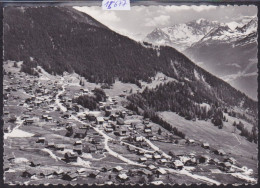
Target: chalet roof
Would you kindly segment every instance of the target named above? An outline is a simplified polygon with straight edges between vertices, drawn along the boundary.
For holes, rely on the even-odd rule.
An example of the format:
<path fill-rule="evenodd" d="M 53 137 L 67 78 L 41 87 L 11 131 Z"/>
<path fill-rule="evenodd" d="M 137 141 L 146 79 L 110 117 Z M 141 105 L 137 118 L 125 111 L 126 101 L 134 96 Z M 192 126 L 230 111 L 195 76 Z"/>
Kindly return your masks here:
<path fill-rule="evenodd" d="M 158 172 L 161 174 L 166 174 L 167 172 L 162 168 L 158 168 L 157 171 Z"/>
<path fill-rule="evenodd" d="M 124 173 L 120 174 L 119 173 L 118 177 L 123 180 L 129 179 L 128 178 L 128 176 Z"/>
<path fill-rule="evenodd" d="M 98 122 L 103 122 L 104 120 L 104 118 L 102 117 L 98 117 L 96 118 Z"/>
<path fill-rule="evenodd" d="M 176 160 L 173 162 L 175 166 L 179 167 L 184 165 L 180 160 Z"/>
<path fill-rule="evenodd" d="M 112 169 L 114 169 L 118 171 L 120 171 L 124 169 L 120 166 L 117 166 Z"/>
<path fill-rule="evenodd" d="M 157 167 L 152 164 L 150 164 L 149 166 L 148 164 L 148 168 L 152 170 L 156 169 Z"/>
<path fill-rule="evenodd" d="M 76 129 L 75 132 L 75 134 L 85 134 L 86 132 L 86 130 L 84 129 Z"/>

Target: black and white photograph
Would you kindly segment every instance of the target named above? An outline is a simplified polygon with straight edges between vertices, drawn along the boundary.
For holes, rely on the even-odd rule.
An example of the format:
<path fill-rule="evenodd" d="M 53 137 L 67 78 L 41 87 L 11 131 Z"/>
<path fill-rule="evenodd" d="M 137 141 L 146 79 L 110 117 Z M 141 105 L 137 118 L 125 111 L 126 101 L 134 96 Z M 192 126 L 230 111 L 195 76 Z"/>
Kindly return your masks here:
<path fill-rule="evenodd" d="M 258 10 L 256 5 L 178 4 L 169 3 L 144 5 L 141 3 L 131 4 L 130 10 L 106 10 L 101 2 L 83 5 L 74 4 L 37 5 L 37 4 L 13 6 L 9 4 L 3 7 L 3 178 L 5 185 L 37 185 L 41 184 L 86 185 L 119 185 L 166 184 L 170 185 L 181 184 L 233 185 L 254 184 L 258 183 L 258 56 L 258 31 Z"/>

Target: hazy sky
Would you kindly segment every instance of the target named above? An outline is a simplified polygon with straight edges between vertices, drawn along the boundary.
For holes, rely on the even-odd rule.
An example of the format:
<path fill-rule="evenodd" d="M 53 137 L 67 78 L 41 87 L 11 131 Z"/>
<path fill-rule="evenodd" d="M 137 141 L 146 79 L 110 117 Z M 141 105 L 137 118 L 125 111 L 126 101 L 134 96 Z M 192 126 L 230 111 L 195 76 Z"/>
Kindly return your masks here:
<path fill-rule="evenodd" d="M 132 38 L 138 39 L 142 39 L 156 27 L 162 27 L 169 26 L 180 23 L 184 23 L 195 19 L 204 18 L 213 21 L 225 22 L 229 22 L 234 21 L 244 16 L 253 16 L 257 15 L 257 7 L 252 5 L 250 6 L 210 6 L 204 5 L 196 6 L 180 5 L 182 6 L 171 5 L 166 6 L 132 6 L 130 11 L 104 11 L 101 7 L 97 6 L 86 7 L 73 7 L 79 10 L 88 14 L 103 24 L 107 26 L 113 30 L 128 36 Z"/>

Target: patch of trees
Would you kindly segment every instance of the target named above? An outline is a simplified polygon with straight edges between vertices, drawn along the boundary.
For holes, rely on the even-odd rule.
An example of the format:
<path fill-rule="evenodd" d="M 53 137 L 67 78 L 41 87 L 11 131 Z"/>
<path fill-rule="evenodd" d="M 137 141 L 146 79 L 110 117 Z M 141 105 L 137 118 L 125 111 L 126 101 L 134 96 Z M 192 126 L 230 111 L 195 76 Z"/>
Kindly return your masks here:
<path fill-rule="evenodd" d="M 21 70 L 19 71 L 23 72 L 27 73 L 27 74 L 35 76 L 39 76 L 39 73 L 36 71 L 34 66 L 30 64 L 27 64 L 23 63 L 21 67 Z"/>
<path fill-rule="evenodd" d="M 87 95 L 84 95 L 80 96 L 71 100 L 73 101 L 71 102 L 79 104 L 85 108 L 88 108 L 89 110 L 93 110 L 97 109 L 97 101 L 95 97 Z"/>
<path fill-rule="evenodd" d="M 240 135 L 245 137 L 248 141 L 256 143 L 258 142 L 258 140 L 257 127 L 254 125 L 251 132 L 249 131 L 248 130 L 248 129 L 244 127 L 244 125 L 240 120 L 239 123 L 236 123 L 236 121 L 234 121 L 233 126 L 237 128 L 237 129 L 241 131 L 240 134 Z"/>
<path fill-rule="evenodd" d="M 129 104 L 129 108 L 136 111 L 138 107 L 145 111 L 152 110 L 156 112 L 159 111 L 170 111 L 174 112 L 188 120 L 196 121 L 196 119 L 205 120 L 212 119 L 212 123 L 220 128 L 224 127 L 223 126 L 223 121 L 226 121 L 226 119 L 219 107 L 219 103 L 211 92 L 205 92 L 203 87 L 202 90 L 199 84 L 193 84 L 193 85 L 186 82 L 178 83 L 174 82 L 170 82 L 163 85 L 162 84 L 158 86 L 154 89 L 145 88 L 141 94 L 134 94 L 126 98 L 133 103 Z M 210 104 L 210 109 L 205 106 L 199 105 L 199 103 L 204 103 L 202 102 Z"/>
<path fill-rule="evenodd" d="M 101 102 L 99 101 L 105 102 L 107 97 L 106 98 L 106 94 L 103 89 L 99 88 L 95 88 L 93 91 L 94 95 L 95 95 L 96 99 L 97 102 Z"/>
<path fill-rule="evenodd" d="M 96 88 L 93 90 L 94 96 L 86 95 L 82 95 L 76 98 L 74 98 L 73 97 L 72 102 L 75 103 L 79 104 L 85 108 L 88 108 L 90 110 L 96 110 L 98 106 L 98 102 L 99 102 L 103 101 L 102 102 L 106 101 L 106 95 L 104 91 L 103 90 L 99 88 Z"/>

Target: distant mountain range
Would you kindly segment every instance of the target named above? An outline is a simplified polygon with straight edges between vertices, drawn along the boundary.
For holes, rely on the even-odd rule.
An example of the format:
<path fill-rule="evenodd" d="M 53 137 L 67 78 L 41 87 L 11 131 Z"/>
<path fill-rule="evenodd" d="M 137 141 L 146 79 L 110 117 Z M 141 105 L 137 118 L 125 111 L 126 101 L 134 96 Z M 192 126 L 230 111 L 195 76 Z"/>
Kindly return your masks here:
<path fill-rule="evenodd" d="M 23 61 L 22 71 L 30 73 L 39 65 L 53 75 L 57 74 L 61 75 L 65 72 L 74 72 L 86 78 L 89 82 L 113 84 L 117 79 L 123 82 L 133 83 L 141 87 L 141 81 L 152 82 L 152 78 L 158 73 L 162 73 L 168 77 L 175 79 L 176 83 L 169 86 L 163 85 L 159 87 L 171 88 L 164 92 L 176 93 L 177 101 L 166 97 L 161 99 L 161 103 L 167 104 L 168 100 L 178 103 L 180 109 L 187 111 L 190 107 L 198 105 L 200 103 L 205 102 L 213 106 L 231 107 L 232 108 L 238 107 L 246 111 L 257 115 L 257 103 L 238 91 L 222 80 L 211 74 L 195 64 L 183 54 L 171 47 L 165 46 L 154 46 L 150 44 L 134 41 L 111 30 L 88 15 L 68 7 L 52 7 L 24 8 L 8 7 L 4 9 L 4 60 Z M 179 92 L 179 88 L 185 88 L 185 92 Z M 184 106 L 182 105 L 187 102 L 192 105 Z M 205 32 L 210 29 L 205 26 Z M 206 22 L 202 20 L 198 23 Z"/>
<path fill-rule="evenodd" d="M 157 28 L 147 35 L 144 41 L 145 41 L 155 44 L 171 46 L 182 52 L 196 63 L 210 72 L 218 76 L 246 94 L 254 99 L 257 99 L 257 21 L 257 17 L 252 17 L 247 16 L 239 18 L 235 21 L 227 23 L 221 23 L 214 21 L 209 21 L 205 19 L 201 19 L 182 24 L 177 24 L 170 27 L 161 28 Z"/>

